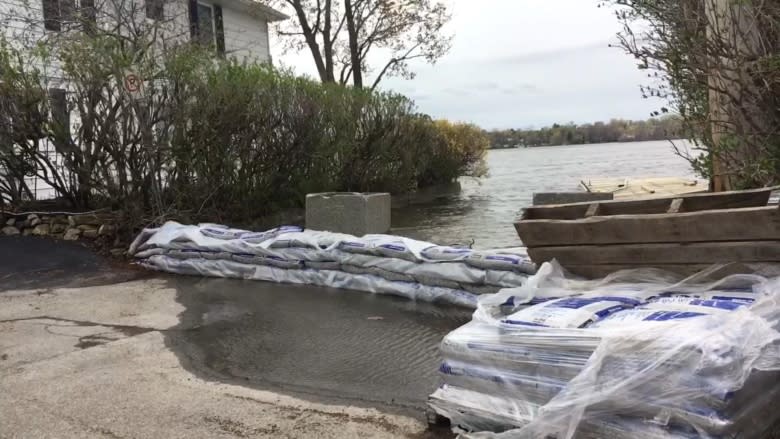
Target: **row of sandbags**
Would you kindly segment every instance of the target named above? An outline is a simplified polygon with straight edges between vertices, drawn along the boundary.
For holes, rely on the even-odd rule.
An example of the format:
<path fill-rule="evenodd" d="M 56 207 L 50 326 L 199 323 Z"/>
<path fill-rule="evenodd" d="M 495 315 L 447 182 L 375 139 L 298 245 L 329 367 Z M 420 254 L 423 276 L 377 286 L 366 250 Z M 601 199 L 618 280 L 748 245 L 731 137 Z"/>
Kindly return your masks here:
<path fill-rule="evenodd" d="M 289 283 L 299 283 L 397 295 L 416 300 L 446 302 L 474 308 L 479 294 L 494 293 L 502 289 L 521 286 L 527 277 L 535 272 L 535 266 L 522 249 L 482 251 L 444 246 L 391 235 L 367 235 L 361 238 L 344 234 L 306 230 L 293 226 L 286 226 L 263 232 L 254 232 L 213 224 L 185 225 L 169 222 L 158 228 L 146 229 L 135 239 L 130 248 L 130 254 L 144 266 L 166 272 L 207 276 L 237 278 Z"/>
<path fill-rule="evenodd" d="M 568 281 L 558 267 L 546 264 L 524 286 L 480 299 L 472 321 L 447 335 L 441 344 L 443 385 L 430 397 L 429 404 L 438 414 L 450 419 L 455 430 L 486 438 L 502 432 L 498 437 L 535 438 L 633 438 L 764 437 L 780 418 L 780 413 L 773 408 L 780 395 L 780 279 L 752 275 L 730 276 L 711 283 L 677 282 L 649 271 L 623 272 L 620 277 L 599 281 Z"/>

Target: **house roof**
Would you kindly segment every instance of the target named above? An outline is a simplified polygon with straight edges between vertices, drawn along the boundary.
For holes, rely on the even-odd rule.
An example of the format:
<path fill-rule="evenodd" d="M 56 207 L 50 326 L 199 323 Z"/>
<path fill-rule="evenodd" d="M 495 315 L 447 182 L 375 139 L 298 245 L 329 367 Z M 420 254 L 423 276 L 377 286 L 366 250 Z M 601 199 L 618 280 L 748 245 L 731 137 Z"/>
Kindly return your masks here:
<path fill-rule="evenodd" d="M 290 17 L 277 10 L 255 0 L 222 0 L 223 3 L 228 4 L 233 4 L 238 9 L 242 9 L 253 14 L 257 14 L 265 18 L 270 22 L 286 20 Z"/>

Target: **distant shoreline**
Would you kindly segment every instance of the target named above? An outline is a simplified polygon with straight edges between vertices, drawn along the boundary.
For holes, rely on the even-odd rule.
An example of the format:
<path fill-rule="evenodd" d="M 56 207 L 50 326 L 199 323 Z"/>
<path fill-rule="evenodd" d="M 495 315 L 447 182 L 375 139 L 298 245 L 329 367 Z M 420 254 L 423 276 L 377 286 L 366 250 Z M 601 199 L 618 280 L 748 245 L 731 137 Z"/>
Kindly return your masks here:
<path fill-rule="evenodd" d="M 489 150 L 510 150 L 517 149 L 540 148 L 547 148 L 567 146 L 577 146 L 596 145 L 619 144 L 637 143 L 656 142 L 668 142 L 689 141 L 689 139 L 679 138 L 673 139 L 657 139 L 629 140 L 593 143 L 581 143 L 559 144 L 554 145 L 550 144 L 546 145 L 530 145 L 526 146 L 522 145 L 509 147 L 490 147 Z"/>

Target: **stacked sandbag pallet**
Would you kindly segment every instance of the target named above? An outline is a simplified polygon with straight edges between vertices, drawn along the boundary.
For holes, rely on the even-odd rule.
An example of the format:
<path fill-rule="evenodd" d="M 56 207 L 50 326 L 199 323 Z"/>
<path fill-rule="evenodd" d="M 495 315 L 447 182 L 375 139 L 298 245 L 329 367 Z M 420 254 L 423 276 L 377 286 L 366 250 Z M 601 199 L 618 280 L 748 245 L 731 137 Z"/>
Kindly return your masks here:
<path fill-rule="evenodd" d="M 350 235 L 308 230 L 293 226 L 285 226 L 264 232 L 253 232 L 212 224 L 188 225 L 169 222 L 158 228 L 144 230 L 131 245 L 129 253 L 144 266 L 165 272 L 316 285 L 398 295 L 416 300 L 446 302 L 473 308 L 479 295 L 522 285 L 529 274 L 535 273 L 535 267 L 521 249 L 485 251 L 448 247 L 391 235 L 367 235 L 360 238 Z"/>
<path fill-rule="evenodd" d="M 542 286 L 532 277 L 527 286 L 481 299 L 472 321 L 446 336 L 441 345 L 443 385 L 429 398 L 430 407 L 439 415 L 448 418 L 456 430 L 463 432 L 506 432 L 506 437 L 649 438 L 726 437 L 764 437 L 780 417 L 773 403 L 780 398 L 780 375 L 779 322 L 780 278 L 767 279 L 756 276 L 731 276 L 716 284 L 702 285 L 658 283 L 582 283 L 583 289 Z"/>

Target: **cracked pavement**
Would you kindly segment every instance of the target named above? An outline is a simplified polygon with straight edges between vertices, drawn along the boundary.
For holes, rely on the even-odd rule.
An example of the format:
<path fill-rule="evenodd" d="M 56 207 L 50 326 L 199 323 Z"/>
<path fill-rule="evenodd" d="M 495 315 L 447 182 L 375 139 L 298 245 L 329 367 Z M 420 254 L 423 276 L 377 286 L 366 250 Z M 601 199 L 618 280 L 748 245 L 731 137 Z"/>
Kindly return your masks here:
<path fill-rule="evenodd" d="M 233 315 L 205 315 L 203 320 L 181 318 L 185 310 L 170 279 L 145 276 L 124 282 L 101 275 L 95 283 L 94 268 L 66 269 L 71 276 L 54 281 L 39 273 L 40 279 L 15 279 L 16 285 L 1 282 L 9 279 L 9 266 L 0 266 L 0 408 L 0 438 L 279 438 L 318 437 L 327 438 L 402 437 L 417 438 L 450 436 L 447 432 L 427 431 L 423 417 L 353 404 L 349 401 L 319 401 L 280 393 L 198 372 L 171 346 L 190 332 L 196 332 L 213 319 L 220 323 Z M 11 247 L 0 241 L 0 265 Z M 74 286 L 68 289 L 54 286 L 58 283 Z M 90 282 L 72 281 L 80 276 Z"/>

